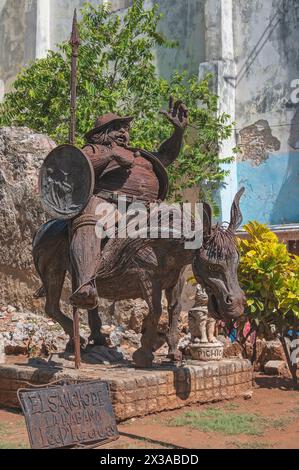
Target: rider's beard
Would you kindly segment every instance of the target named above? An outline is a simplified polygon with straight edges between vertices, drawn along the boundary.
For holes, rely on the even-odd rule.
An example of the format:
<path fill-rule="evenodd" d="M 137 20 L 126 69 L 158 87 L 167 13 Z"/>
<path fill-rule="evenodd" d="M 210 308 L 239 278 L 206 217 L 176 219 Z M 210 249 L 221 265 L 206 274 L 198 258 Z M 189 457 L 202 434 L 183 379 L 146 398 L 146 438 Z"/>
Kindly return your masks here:
<path fill-rule="evenodd" d="M 90 143 L 94 143 L 95 144 L 112 146 L 114 144 L 113 143 L 119 146 L 126 147 L 128 146 L 129 140 L 129 133 L 121 133 L 117 131 L 109 129 L 107 129 L 107 130 L 101 133 L 93 135 L 90 139 Z"/>
<path fill-rule="evenodd" d="M 114 142 L 115 143 L 119 146 L 123 147 L 127 147 L 129 142 L 129 134 L 127 133 L 121 133 L 117 131 L 111 131 L 108 135 L 107 137 L 109 138 L 110 142 Z"/>

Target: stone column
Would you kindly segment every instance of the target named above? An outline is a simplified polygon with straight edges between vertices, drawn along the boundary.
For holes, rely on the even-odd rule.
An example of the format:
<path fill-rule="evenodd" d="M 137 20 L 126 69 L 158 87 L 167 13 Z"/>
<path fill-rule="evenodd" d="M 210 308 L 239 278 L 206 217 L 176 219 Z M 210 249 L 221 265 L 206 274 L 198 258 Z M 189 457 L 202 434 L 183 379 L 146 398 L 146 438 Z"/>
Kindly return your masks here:
<path fill-rule="evenodd" d="M 219 113 L 226 113 L 230 115 L 233 122 L 235 119 L 235 87 L 236 67 L 234 59 L 233 24 L 233 0 L 206 0 L 205 7 L 205 34 L 206 56 L 207 62 L 201 63 L 199 67 L 199 79 L 201 79 L 209 72 L 214 73 L 214 91 L 219 97 Z M 236 160 L 228 165 L 223 165 L 223 168 L 231 172 L 225 179 L 226 187 L 220 190 L 220 200 L 221 216 L 222 220 L 229 221 L 230 215 L 230 209 L 234 196 L 237 191 L 237 181 Z M 231 138 L 225 141 L 220 148 L 219 157 L 233 156 L 232 149 L 237 145 L 234 131 Z"/>
<path fill-rule="evenodd" d="M 47 52 L 50 48 L 50 0 L 37 0 L 37 20 L 36 43 L 36 58 L 42 58 L 46 56 Z"/>

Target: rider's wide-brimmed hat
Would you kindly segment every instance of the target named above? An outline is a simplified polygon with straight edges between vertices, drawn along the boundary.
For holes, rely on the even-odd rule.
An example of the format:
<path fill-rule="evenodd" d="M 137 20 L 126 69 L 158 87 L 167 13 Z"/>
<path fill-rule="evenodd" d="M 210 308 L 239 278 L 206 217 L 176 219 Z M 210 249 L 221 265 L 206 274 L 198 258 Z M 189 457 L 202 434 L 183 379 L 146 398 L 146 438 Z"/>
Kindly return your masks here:
<path fill-rule="evenodd" d="M 104 130 L 107 127 L 114 123 L 119 122 L 125 122 L 129 123 L 133 120 L 133 116 L 128 116 L 122 117 L 113 113 L 107 113 L 97 118 L 95 123 L 95 127 L 91 130 L 85 134 L 86 141 L 87 140 L 91 137 L 99 132 Z"/>

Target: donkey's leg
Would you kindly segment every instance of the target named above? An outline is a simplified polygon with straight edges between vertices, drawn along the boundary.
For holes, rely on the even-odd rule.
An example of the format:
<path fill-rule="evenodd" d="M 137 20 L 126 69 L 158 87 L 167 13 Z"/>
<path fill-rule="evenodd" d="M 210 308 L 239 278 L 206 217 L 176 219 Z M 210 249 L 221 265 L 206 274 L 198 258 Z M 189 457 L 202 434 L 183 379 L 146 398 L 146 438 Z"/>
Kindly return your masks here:
<path fill-rule="evenodd" d="M 178 324 L 182 308 L 181 297 L 182 292 L 184 284 L 182 273 L 181 273 L 178 280 L 177 284 L 171 288 L 165 290 L 165 292 L 168 304 L 168 312 L 169 330 L 166 338 L 169 348 L 168 357 L 172 359 L 177 361 L 182 359 L 182 353 L 178 350 L 179 334 L 179 326 Z"/>
<path fill-rule="evenodd" d="M 89 342 L 93 342 L 94 345 L 100 345 L 107 346 L 107 344 L 105 336 L 101 333 L 102 321 L 99 314 L 98 307 L 96 307 L 96 308 L 92 310 L 88 310 L 88 320 L 91 334 L 90 334 L 89 338 Z"/>
<path fill-rule="evenodd" d="M 151 367 L 154 357 L 153 352 L 153 348 L 157 335 L 157 328 L 162 312 L 161 298 L 162 294 L 161 286 L 159 282 L 149 278 L 142 277 L 141 280 L 141 285 L 144 299 L 147 303 L 149 308 L 149 314 L 145 319 L 143 325 L 143 332 L 141 340 L 141 348 L 134 352 L 133 359 L 137 367 Z"/>
<path fill-rule="evenodd" d="M 53 319 L 57 321 L 62 327 L 65 332 L 70 338 L 69 342 L 67 345 L 67 349 L 73 349 L 73 321 L 64 314 L 62 312 L 60 308 L 60 299 L 64 281 L 65 277 L 66 271 L 55 271 L 47 270 L 42 277 L 43 284 L 45 288 L 46 292 L 46 299 L 45 310 L 48 315 Z M 85 341 L 84 338 L 80 338 L 80 343 L 84 345 Z"/>
<path fill-rule="evenodd" d="M 62 326 L 66 334 L 72 337 L 73 333 L 73 324 L 72 320 L 62 313 L 60 309 L 60 299 L 66 272 L 69 265 L 68 251 L 69 247 L 67 226 L 64 221 L 56 220 L 43 225 L 39 230 L 33 242 L 33 258 L 36 269 L 42 281 L 46 299 L 45 310 L 48 315 Z"/>
<path fill-rule="evenodd" d="M 62 313 L 60 309 L 60 299 L 63 285 L 65 277 L 66 271 L 61 271 L 55 272 L 49 270 L 44 272 L 42 278 L 43 284 L 46 291 L 46 298 L 45 311 L 50 317 L 58 322 L 69 336 L 72 336 L 72 320 Z"/>

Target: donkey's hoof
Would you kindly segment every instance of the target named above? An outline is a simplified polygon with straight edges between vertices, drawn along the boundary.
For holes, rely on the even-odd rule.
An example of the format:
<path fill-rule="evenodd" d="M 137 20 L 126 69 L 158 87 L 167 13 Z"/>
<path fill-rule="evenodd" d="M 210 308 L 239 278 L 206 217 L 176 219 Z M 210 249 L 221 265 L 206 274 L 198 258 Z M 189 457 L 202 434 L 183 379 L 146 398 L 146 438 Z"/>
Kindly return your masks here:
<path fill-rule="evenodd" d="M 178 350 L 177 350 L 173 352 L 169 352 L 167 356 L 171 361 L 177 362 L 181 362 L 182 360 L 182 352 Z"/>
<path fill-rule="evenodd" d="M 91 335 L 88 339 L 88 343 L 89 345 L 100 346 L 104 346 L 108 347 L 108 344 L 105 335 L 101 334 Z"/>
<path fill-rule="evenodd" d="M 67 343 L 65 347 L 65 352 L 70 353 L 74 353 L 75 347 L 74 348 L 74 343 L 73 339 L 70 339 Z M 86 340 L 82 337 L 80 335 L 80 347 L 81 351 L 84 350 L 84 349 L 86 345 Z"/>
<path fill-rule="evenodd" d="M 152 366 L 154 357 L 153 354 L 142 349 L 140 349 L 134 352 L 132 357 L 136 367 L 145 368 L 151 368 Z"/>
<path fill-rule="evenodd" d="M 98 299 L 96 290 L 90 285 L 87 285 L 80 288 L 80 289 L 70 296 L 70 303 L 75 307 L 82 309 L 92 310 L 96 308 L 98 304 Z"/>

